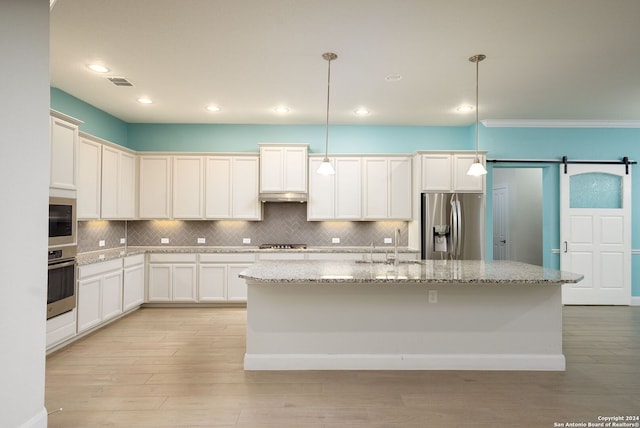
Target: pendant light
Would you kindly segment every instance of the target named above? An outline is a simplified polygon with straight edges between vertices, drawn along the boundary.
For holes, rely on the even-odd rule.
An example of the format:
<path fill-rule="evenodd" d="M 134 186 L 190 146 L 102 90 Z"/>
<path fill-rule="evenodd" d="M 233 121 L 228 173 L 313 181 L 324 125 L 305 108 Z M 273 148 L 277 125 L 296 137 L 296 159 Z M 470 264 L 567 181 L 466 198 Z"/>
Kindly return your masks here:
<path fill-rule="evenodd" d="M 478 98 L 479 62 L 485 59 L 486 55 L 481 54 L 477 54 L 469 58 L 469 61 L 476 63 L 476 103 L 475 110 L 476 114 L 475 127 L 475 157 L 474 161 L 467 171 L 467 175 L 475 176 L 479 176 L 487 174 L 487 171 L 481 161 L 478 153 L 479 141 L 478 135 L 479 127 Z"/>
<path fill-rule="evenodd" d="M 323 175 L 331 175 L 335 174 L 335 170 L 332 165 L 328 157 L 329 123 L 329 112 L 330 90 L 331 61 L 337 59 L 337 55 L 335 53 L 327 52 L 322 55 L 323 58 L 328 61 L 327 95 L 326 114 L 326 122 L 325 145 L 325 156 L 320 166 L 317 170 L 317 173 Z"/>

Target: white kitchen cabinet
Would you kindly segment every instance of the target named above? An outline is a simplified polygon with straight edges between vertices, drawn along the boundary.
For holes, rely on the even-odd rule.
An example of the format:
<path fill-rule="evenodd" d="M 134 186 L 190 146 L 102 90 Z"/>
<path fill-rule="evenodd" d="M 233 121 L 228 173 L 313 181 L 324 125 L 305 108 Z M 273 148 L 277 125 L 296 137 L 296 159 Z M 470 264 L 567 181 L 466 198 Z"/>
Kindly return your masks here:
<path fill-rule="evenodd" d="M 106 219 L 131 219 L 135 218 L 136 174 L 136 158 L 134 154 L 118 149 L 108 145 L 103 145 L 102 150 L 102 186 L 101 201 L 102 207 L 101 214 L 101 218 Z"/>
<path fill-rule="evenodd" d="M 299 252 L 262 252 L 258 254 L 258 260 L 305 260 L 305 253 Z"/>
<path fill-rule="evenodd" d="M 123 282 L 122 259 L 117 259 L 79 267 L 78 272 L 77 328 L 79 333 L 97 326 L 121 314 L 122 310 L 122 286 Z"/>
<path fill-rule="evenodd" d="M 407 157 L 364 157 L 363 162 L 363 218 L 367 220 L 409 220 L 411 216 L 411 160 Z"/>
<path fill-rule="evenodd" d="M 150 254 L 149 259 L 148 298 L 148 302 L 196 302 L 197 275 L 197 254 L 179 254 L 163 253 L 161 254 Z"/>
<path fill-rule="evenodd" d="M 102 162 L 102 144 L 90 140 L 86 138 L 80 138 L 78 145 L 78 167 L 77 194 L 77 219 L 84 220 L 97 219 L 101 218 L 101 180 Z"/>
<path fill-rule="evenodd" d="M 421 191 L 428 192 L 459 192 L 480 193 L 484 191 L 484 176 L 468 176 L 466 173 L 469 167 L 475 158 L 475 152 L 459 152 L 439 153 L 426 153 L 420 154 L 421 158 Z M 484 162 L 484 155 L 480 153 L 481 160 Z"/>
<path fill-rule="evenodd" d="M 246 285 L 245 280 L 238 277 L 239 273 L 255 262 L 256 258 L 255 254 L 251 253 L 215 253 L 213 254 L 201 254 L 199 268 L 198 297 L 198 302 L 227 302 L 231 301 L 244 302 L 247 298 Z"/>
<path fill-rule="evenodd" d="M 76 335 L 77 327 L 76 313 L 78 312 L 74 309 L 52 318 L 47 320 L 46 331 L 46 348 L 49 349 L 67 340 L 71 339 Z"/>
<path fill-rule="evenodd" d="M 125 312 L 138 307 L 144 303 L 144 287 L 145 273 L 144 254 L 140 254 L 138 255 L 129 256 L 124 258 L 123 281 L 123 311 Z"/>
<path fill-rule="evenodd" d="M 75 192 L 77 188 L 77 173 L 78 127 L 83 122 L 76 119 L 51 109 L 50 124 L 50 136 L 51 146 L 50 153 L 50 187 L 54 196 L 75 196 Z M 55 192 L 60 191 L 67 193 Z"/>
<path fill-rule="evenodd" d="M 139 217 L 142 219 L 167 219 L 171 218 L 171 156 L 162 156 L 150 155 L 148 156 L 140 156 L 139 161 Z"/>
<path fill-rule="evenodd" d="M 262 208 L 258 198 L 258 174 L 259 160 L 257 156 L 210 156 L 205 159 L 205 219 L 227 219 L 260 220 L 262 216 Z"/>
<path fill-rule="evenodd" d="M 337 157 L 331 160 L 336 171 L 335 175 L 324 176 L 315 172 L 323 159 L 314 157 L 310 162 L 310 168 L 313 172 L 310 176 L 309 184 L 308 215 L 308 220 L 360 220 L 362 216 L 362 194 L 361 161 L 360 157 Z"/>
<path fill-rule="evenodd" d="M 264 144 L 259 144 L 260 148 L 260 192 L 307 192 L 307 168 L 308 144 L 288 144 L 284 145 L 276 144 Z"/>
<path fill-rule="evenodd" d="M 179 219 L 202 219 L 204 216 L 204 158 L 200 156 L 187 156 L 179 155 L 173 157 L 172 175 L 173 179 L 172 210 L 172 218 Z"/>
<path fill-rule="evenodd" d="M 328 252 L 324 253 L 306 253 L 306 259 L 311 260 L 322 260 L 345 261 L 356 261 L 363 260 L 363 253 L 359 253 L 347 252 L 343 253 L 339 252 Z"/>

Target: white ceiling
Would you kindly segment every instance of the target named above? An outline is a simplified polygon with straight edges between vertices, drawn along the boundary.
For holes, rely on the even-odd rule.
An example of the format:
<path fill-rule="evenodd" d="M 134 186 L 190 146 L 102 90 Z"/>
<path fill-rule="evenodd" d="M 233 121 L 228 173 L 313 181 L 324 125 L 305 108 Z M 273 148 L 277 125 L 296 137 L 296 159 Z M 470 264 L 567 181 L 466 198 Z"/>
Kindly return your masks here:
<path fill-rule="evenodd" d="M 57 0 L 51 14 L 51 85 L 130 123 L 237 123 L 260 124 L 324 124 L 326 111 L 327 63 L 321 53 L 334 51 L 339 58 L 331 63 L 331 123 L 375 125 L 466 125 L 474 122 L 475 113 L 459 114 L 454 109 L 462 103 L 475 104 L 475 65 L 467 59 L 478 52 L 488 56 L 480 65 L 480 119 L 589 120 L 640 120 L 640 0 L 266 0 Z M 98 61 L 110 67 L 109 76 L 124 76 L 135 86 L 119 88 L 85 66 Z M 367 117 L 356 117 L 352 112 L 361 105 L 372 111 Z M 274 114 L 273 107 L 284 104 L 291 109 L 287 115 Z M 154 105 L 141 105 L 135 100 L 143 95 L 154 99 Z M 206 112 L 205 105 L 213 103 L 222 107 L 219 113 Z M 386 75 L 401 74 L 401 81 L 387 82 Z"/>

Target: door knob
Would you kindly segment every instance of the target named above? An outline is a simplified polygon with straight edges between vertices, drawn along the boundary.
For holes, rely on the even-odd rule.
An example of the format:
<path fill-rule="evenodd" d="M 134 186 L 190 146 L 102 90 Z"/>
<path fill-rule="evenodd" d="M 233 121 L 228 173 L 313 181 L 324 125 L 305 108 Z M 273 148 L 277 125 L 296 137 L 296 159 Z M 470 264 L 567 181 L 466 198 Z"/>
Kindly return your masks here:
<path fill-rule="evenodd" d="M 499 242 L 505 244 L 506 242 L 506 240 L 502 240 Z"/>

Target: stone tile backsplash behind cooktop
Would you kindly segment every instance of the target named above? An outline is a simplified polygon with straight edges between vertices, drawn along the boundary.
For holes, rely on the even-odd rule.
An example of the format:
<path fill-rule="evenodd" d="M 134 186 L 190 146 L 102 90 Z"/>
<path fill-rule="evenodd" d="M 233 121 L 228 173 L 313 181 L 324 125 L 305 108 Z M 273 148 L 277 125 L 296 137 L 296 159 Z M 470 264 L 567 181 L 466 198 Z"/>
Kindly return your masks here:
<path fill-rule="evenodd" d="M 100 239 L 105 239 L 109 248 L 119 247 L 119 238 L 126 232 L 128 246 L 194 246 L 198 245 L 219 246 L 243 246 L 243 238 L 251 238 L 251 246 L 269 243 L 281 243 L 304 244 L 311 246 L 369 246 L 373 241 L 376 246 L 382 246 L 385 237 L 393 237 L 396 229 L 402 230 L 399 243 L 402 247 L 408 245 L 407 232 L 407 223 L 403 221 L 359 222 L 340 221 L 324 222 L 307 222 L 307 204 L 293 203 L 264 203 L 263 221 L 215 221 L 183 220 L 151 220 L 99 222 L 81 222 L 78 232 L 78 251 L 83 252 L 100 250 L 97 244 Z M 197 238 L 205 238 L 206 244 L 197 244 Z M 331 244 L 334 237 L 340 238 L 340 244 Z M 161 244 L 161 238 L 169 238 L 169 244 Z"/>

